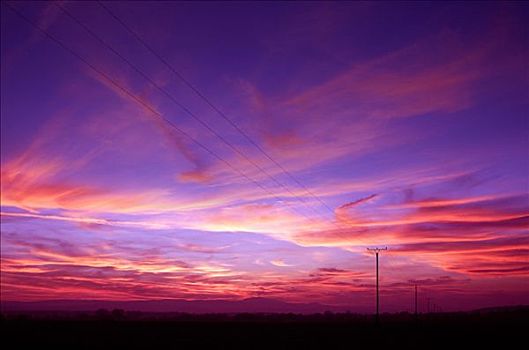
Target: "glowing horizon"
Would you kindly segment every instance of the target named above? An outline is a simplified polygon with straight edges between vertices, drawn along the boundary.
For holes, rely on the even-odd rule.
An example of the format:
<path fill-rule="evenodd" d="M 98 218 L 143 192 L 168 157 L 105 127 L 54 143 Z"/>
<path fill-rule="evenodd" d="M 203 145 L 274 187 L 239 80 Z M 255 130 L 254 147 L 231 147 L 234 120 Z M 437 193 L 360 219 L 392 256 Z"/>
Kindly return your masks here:
<path fill-rule="evenodd" d="M 382 311 L 412 310 L 412 285 L 416 284 L 447 311 L 508 304 L 529 304 L 529 200 L 528 49 L 524 7 L 515 3 L 458 4 L 320 3 L 184 3 L 175 2 L 105 3 L 112 10 L 282 167 L 277 166 L 187 86 L 96 3 L 60 3 L 66 9 L 234 147 L 229 146 L 182 109 L 52 3 L 25 2 L 12 6 L 142 100 L 140 104 L 2 5 L 1 204 L 1 299 L 21 301 L 64 299 L 141 300 L 178 298 L 236 300 L 259 296 L 294 302 L 318 302 L 363 310 L 373 305 L 374 260 L 366 247 L 387 246 L 389 250 L 381 254 Z M 203 145 L 199 146 L 149 111 L 154 109 Z"/>

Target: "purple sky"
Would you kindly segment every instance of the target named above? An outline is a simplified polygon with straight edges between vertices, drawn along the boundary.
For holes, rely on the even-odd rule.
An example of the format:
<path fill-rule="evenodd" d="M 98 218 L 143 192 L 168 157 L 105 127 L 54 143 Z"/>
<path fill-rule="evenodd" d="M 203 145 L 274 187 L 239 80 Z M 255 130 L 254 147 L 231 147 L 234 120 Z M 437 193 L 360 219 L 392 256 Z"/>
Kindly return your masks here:
<path fill-rule="evenodd" d="M 8 2 L 14 8 L 136 97 L 132 98 L 2 4 L 1 51 L 1 298 L 7 300 L 90 299 L 134 300 L 176 298 L 233 300 L 261 296 L 296 302 L 323 302 L 362 310 L 373 308 L 374 258 L 365 247 L 389 246 L 380 256 L 383 311 L 411 310 L 413 284 L 447 310 L 506 304 L 529 303 L 529 244 L 528 5 L 521 2 L 299 3 L 243 2 L 105 2 L 104 6 L 128 26 L 171 66 L 165 66 L 97 2 Z M 170 70 L 177 71 L 256 144 L 257 148 Z M 184 132 L 185 136 L 150 111 L 154 110 Z M 95 38 L 70 15 L 101 39 Z"/>

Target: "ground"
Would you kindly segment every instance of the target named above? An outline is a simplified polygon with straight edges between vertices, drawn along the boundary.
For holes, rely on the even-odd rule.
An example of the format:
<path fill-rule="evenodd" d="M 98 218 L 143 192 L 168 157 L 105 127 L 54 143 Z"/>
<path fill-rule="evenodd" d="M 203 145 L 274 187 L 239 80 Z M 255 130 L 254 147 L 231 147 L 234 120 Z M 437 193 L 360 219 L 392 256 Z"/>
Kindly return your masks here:
<path fill-rule="evenodd" d="M 44 347 L 78 349 L 142 348 L 187 349 L 207 348 L 222 349 L 351 349 L 367 346 L 371 348 L 393 348 L 422 349 L 460 347 L 478 348 L 482 347 L 502 348 L 522 344 L 525 327 L 529 320 L 529 310 L 524 309 L 511 311 L 420 315 L 417 320 L 410 314 L 383 315 L 378 326 L 372 317 L 347 314 L 323 314 L 306 316 L 294 315 L 258 315 L 252 314 L 230 315 L 151 315 L 124 313 L 119 311 L 89 315 L 60 316 L 46 315 L 3 315 L 2 320 L 2 343 L 12 345 L 22 349 Z"/>

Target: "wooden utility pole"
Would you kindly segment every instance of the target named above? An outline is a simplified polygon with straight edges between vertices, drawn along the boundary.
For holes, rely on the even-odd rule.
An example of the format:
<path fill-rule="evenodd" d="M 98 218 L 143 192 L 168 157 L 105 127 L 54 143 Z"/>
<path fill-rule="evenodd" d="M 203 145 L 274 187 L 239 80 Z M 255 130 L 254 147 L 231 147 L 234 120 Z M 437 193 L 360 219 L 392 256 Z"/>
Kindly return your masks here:
<path fill-rule="evenodd" d="M 368 252 L 369 251 L 375 252 L 376 258 L 376 322 L 378 325 L 379 321 L 379 253 L 384 250 L 387 250 L 387 247 L 383 248 L 379 248 L 377 247 L 375 248 L 367 248 Z"/>

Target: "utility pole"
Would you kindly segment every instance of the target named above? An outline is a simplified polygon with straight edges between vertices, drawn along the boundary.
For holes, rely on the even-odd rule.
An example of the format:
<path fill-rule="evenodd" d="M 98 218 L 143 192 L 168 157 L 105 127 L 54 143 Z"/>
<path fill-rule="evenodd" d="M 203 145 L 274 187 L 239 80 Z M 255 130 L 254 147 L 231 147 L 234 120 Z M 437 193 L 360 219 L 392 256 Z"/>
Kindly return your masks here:
<path fill-rule="evenodd" d="M 383 248 L 379 248 L 378 247 L 374 248 L 367 248 L 368 252 L 369 251 L 375 252 L 376 258 L 376 322 L 378 325 L 379 321 L 379 253 L 384 250 L 384 251 L 387 250 L 387 247 Z"/>
<path fill-rule="evenodd" d="M 417 320 L 418 316 L 418 301 L 417 294 L 418 296 L 417 291 L 417 284 L 415 284 L 415 317 Z"/>

